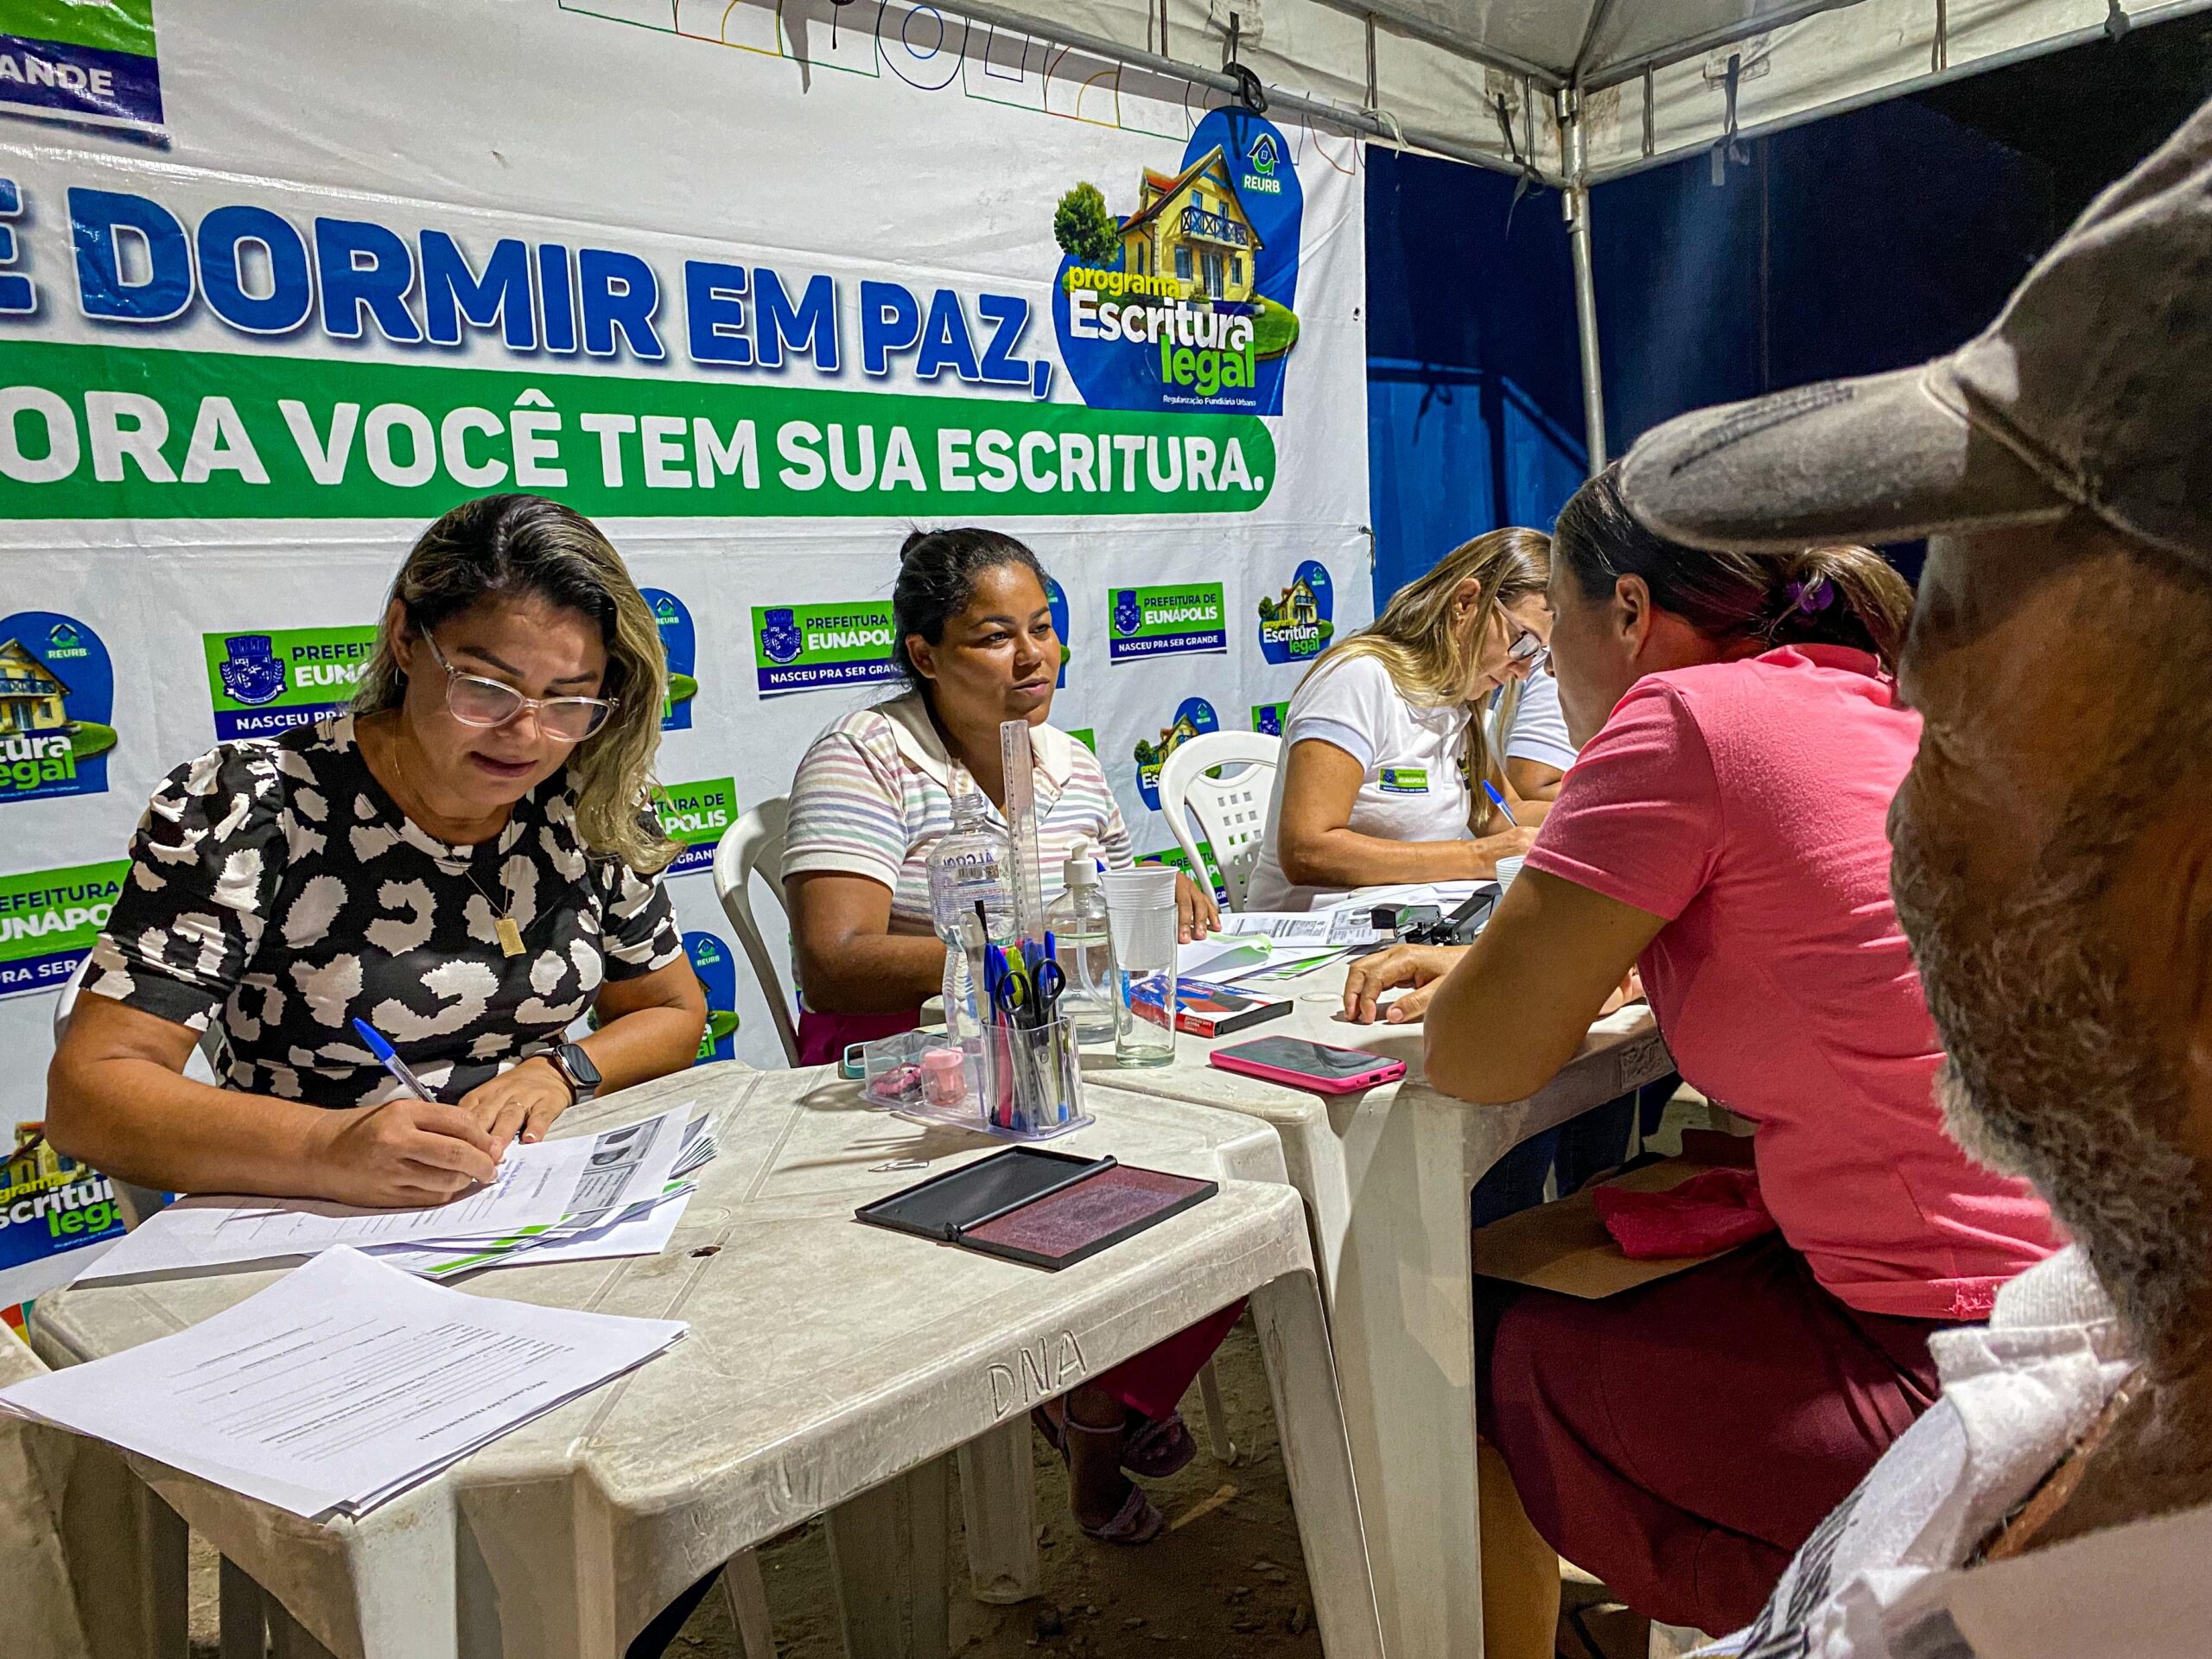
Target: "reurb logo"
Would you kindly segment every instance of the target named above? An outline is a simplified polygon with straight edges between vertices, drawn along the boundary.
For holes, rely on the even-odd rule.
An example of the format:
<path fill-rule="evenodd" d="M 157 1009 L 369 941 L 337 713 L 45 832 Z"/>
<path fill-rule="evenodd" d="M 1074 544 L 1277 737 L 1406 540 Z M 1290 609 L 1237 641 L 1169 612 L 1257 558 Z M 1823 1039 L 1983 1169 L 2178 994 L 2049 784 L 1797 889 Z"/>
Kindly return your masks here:
<path fill-rule="evenodd" d="M 733 954 L 728 945 L 716 935 L 705 931 L 685 931 L 681 940 L 709 1011 L 694 1065 L 734 1058 L 734 1040 L 741 1020 L 735 1011 L 736 983 Z"/>
<path fill-rule="evenodd" d="M 0 620 L 0 803 L 106 791 L 106 756 L 118 736 L 108 721 L 112 718 L 113 680 L 110 655 L 96 633 L 83 622 L 58 613 L 27 610 Z"/>
<path fill-rule="evenodd" d="M 1309 661 L 1326 648 L 1333 636 L 1332 586 L 1326 568 L 1312 559 L 1301 562 L 1294 570 L 1292 582 L 1274 597 L 1263 597 L 1258 601 L 1259 641 L 1264 658 L 1272 664 Z"/>
<path fill-rule="evenodd" d="M 699 689 L 696 671 L 696 632 L 689 609 L 675 594 L 652 587 L 639 589 L 654 614 L 666 662 L 668 690 L 662 710 L 661 730 L 689 730 L 692 723 L 692 704 Z"/>
<path fill-rule="evenodd" d="M 1185 698 L 1178 707 L 1174 721 L 1160 732 L 1158 743 L 1140 739 L 1135 747 L 1139 792 L 1149 810 L 1160 810 L 1159 779 L 1161 768 L 1167 757 L 1192 738 L 1219 730 L 1218 717 L 1210 702 L 1203 697 Z"/>

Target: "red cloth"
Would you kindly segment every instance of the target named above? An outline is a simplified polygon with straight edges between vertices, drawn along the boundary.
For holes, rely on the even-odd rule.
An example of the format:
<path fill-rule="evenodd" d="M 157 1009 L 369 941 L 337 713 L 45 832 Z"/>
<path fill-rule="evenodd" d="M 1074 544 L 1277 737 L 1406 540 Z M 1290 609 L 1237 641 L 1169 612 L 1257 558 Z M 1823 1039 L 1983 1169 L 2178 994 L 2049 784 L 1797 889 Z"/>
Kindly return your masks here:
<path fill-rule="evenodd" d="M 892 1014 L 825 1014 L 802 1008 L 797 1030 L 800 1067 L 839 1064 L 849 1044 L 870 1041 L 915 1029 L 920 1023 L 919 1009 Z"/>
<path fill-rule="evenodd" d="M 1693 1085 L 1753 1122 L 1764 1198 L 1783 1232 L 1831 1293 L 1862 1311 L 1926 1318 L 1985 1318 L 1998 1287 L 2059 1246 L 2047 1209 L 2025 1185 L 1974 1165 L 1946 1135 L 1931 1087 L 1941 1050 L 1889 892 L 1888 805 L 1912 760 L 1921 724 L 1869 653 L 1811 645 L 1648 676 L 1631 687 L 1570 770 L 1526 865 L 1667 920 L 1639 959 L 1642 979 L 1677 1066 Z"/>
<path fill-rule="evenodd" d="M 1161 1421 L 1176 1410 L 1184 1395 L 1244 1310 L 1242 1300 L 1112 1368 L 1096 1379 L 1096 1385 L 1152 1421 Z"/>
<path fill-rule="evenodd" d="M 1592 1301 L 1487 1280 L 1477 1281 L 1479 1427 L 1504 1458 L 1529 1517 L 1545 1541 L 1648 1617 L 1719 1633 L 1754 1618 L 1794 1553 L 1941 1390 L 1927 1338 L 1947 1323 L 1870 1314 L 1850 1308 L 1819 1286 L 1802 1256 L 1772 1236 L 1718 1259 L 1613 1297 Z"/>
<path fill-rule="evenodd" d="M 1637 1260 L 1713 1255 L 1730 1249 L 1775 1230 L 1776 1225 L 1761 1197 L 1757 1173 L 1735 1167 L 1706 1171 L 1664 1192 L 1640 1192 L 1603 1184 L 1592 1190 L 1597 1214 L 1625 1255 Z"/>

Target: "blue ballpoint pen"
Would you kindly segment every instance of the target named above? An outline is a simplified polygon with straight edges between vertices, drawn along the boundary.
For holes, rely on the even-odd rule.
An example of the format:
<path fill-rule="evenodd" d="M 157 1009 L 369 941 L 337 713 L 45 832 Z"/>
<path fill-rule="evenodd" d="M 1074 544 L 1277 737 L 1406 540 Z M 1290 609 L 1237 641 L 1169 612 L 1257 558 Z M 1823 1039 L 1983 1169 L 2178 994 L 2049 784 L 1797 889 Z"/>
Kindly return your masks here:
<path fill-rule="evenodd" d="M 1505 818 L 1509 824 L 1517 827 L 1517 821 L 1499 791 L 1487 779 L 1483 779 L 1481 785 L 1483 791 L 1496 808 Z"/>
<path fill-rule="evenodd" d="M 356 1018 L 352 1022 L 358 1033 L 362 1037 L 378 1062 L 414 1096 L 425 1101 L 434 1101 L 435 1097 L 399 1057 L 389 1041 L 363 1020 Z"/>

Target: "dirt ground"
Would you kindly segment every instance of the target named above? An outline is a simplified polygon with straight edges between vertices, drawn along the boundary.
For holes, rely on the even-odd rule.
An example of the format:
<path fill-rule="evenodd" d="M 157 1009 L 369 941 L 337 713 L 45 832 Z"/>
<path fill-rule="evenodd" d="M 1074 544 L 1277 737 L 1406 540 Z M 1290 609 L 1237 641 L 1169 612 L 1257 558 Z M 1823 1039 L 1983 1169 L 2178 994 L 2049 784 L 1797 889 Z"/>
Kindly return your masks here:
<path fill-rule="evenodd" d="M 1195 1389 L 1185 1410 L 1203 1449 L 1180 1476 L 1147 1486 L 1174 1529 L 1143 1549 L 1119 1549 L 1084 1538 L 1068 1516 L 1062 1465 L 1034 1435 L 1045 1591 L 1040 1599 L 1013 1606 L 986 1606 L 967 1594 L 957 1495 L 952 1506 L 950 1650 L 961 1659 L 1163 1659 L 1203 1655 L 1208 1659 L 1319 1659 L 1321 1652 L 1257 1341 L 1247 1319 L 1224 1343 L 1217 1365 L 1239 1457 L 1232 1467 L 1217 1463 L 1208 1451 Z M 779 1659 L 842 1659 L 842 1649 L 825 1539 L 818 1522 L 775 1541 L 761 1555 Z M 672 1659 L 744 1659 L 723 1597 L 709 1595 L 669 1651 Z M 214 1554 L 194 1539 L 192 1659 L 216 1659 L 218 1631 Z"/>

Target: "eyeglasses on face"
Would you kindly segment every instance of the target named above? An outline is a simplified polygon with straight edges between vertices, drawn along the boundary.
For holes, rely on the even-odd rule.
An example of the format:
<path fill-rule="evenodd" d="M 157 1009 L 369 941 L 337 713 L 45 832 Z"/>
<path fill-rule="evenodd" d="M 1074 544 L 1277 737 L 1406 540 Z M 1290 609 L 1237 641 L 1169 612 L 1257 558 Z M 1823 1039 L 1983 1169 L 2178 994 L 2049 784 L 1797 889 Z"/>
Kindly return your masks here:
<path fill-rule="evenodd" d="M 1529 664 L 1532 673 L 1548 670 L 1551 660 L 1551 650 L 1534 631 L 1508 616 L 1506 620 L 1515 631 L 1515 636 L 1509 646 L 1507 659 L 1509 664 Z"/>
<path fill-rule="evenodd" d="M 449 712 L 462 724 L 487 728 L 505 725 L 527 711 L 534 713 L 539 730 L 550 738 L 578 743 L 594 734 L 615 709 L 619 699 L 571 696 L 537 699 L 527 697 L 505 683 L 456 669 L 446 658 L 428 628 L 422 634 L 436 664 L 448 676 L 447 702 Z"/>

